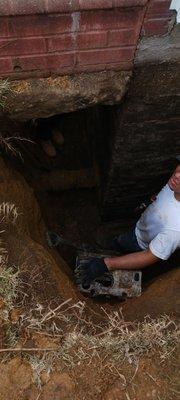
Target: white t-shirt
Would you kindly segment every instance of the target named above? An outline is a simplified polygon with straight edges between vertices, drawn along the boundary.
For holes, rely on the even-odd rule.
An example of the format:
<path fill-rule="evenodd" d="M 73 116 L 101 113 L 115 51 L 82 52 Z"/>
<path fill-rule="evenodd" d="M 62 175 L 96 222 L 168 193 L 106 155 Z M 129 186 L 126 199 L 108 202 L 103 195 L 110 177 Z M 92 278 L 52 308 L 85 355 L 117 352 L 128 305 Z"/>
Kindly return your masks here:
<path fill-rule="evenodd" d="M 156 200 L 151 204 L 150 204 L 137 222 L 135 231 L 138 243 L 141 248 L 145 250 L 145 249 L 150 248 L 151 252 L 160 259 L 167 260 L 170 256 L 176 249 L 180 248 L 180 201 L 176 200 L 174 196 L 174 192 L 170 188 L 168 183 L 160 192 L 157 196 Z"/>

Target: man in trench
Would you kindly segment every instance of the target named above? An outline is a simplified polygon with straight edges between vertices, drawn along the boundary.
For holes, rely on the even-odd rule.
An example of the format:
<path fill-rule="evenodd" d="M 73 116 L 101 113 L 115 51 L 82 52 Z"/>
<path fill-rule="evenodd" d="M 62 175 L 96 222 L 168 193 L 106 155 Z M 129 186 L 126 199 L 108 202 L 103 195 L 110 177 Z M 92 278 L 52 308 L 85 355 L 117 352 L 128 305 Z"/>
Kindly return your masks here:
<path fill-rule="evenodd" d="M 106 273 L 118 270 L 132 270 L 143 269 L 156 263 L 161 260 L 167 260 L 173 254 L 176 249 L 180 248 L 180 158 L 178 155 L 178 165 L 165 187 L 159 193 L 156 198 L 146 209 L 143 213 L 133 229 L 122 235 L 104 241 L 104 248 L 120 253 L 122 255 L 103 258 L 92 258 L 88 261 L 79 265 L 76 271 L 77 283 L 89 286 L 95 279 L 100 277 Z"/>

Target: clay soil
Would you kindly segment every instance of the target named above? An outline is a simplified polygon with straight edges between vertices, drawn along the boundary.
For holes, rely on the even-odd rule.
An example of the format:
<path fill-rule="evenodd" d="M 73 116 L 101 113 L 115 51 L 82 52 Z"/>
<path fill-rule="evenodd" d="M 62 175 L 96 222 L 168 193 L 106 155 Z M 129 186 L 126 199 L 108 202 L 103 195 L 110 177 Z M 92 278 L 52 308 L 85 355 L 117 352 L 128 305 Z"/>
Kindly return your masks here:
<path fill-rule="evenodd" d="M 20 148 L 24 161 L 19 160 L 9 155 L 4 155 L 5 162 L 1 158 L 1 177 L 0 184 L 1 188 L 0 203 L 9 201 L 19 208 L 19 216 L 14 227 L 8 223 L 4 226 L 4 238 L 9 256 L 9 262 L 20 269 L 20 278 L 23 283 L 20 294 L 14 305 L 14 310 L 8 327 L 13 328 L 22 318 L 22 314 L 28 314 L 38 304 L 45 309 L 49 307 L 55 308 L 62 302 L 71 300 L 71 304 L 81 301 L 86 303 L 85 318 L 96 326 L 106 327 L 106 319 L 103 309 L 107 313 L 122 311 L 125 321 L 142 321 L 148 315 L 155 319 L 167 313 L 176 323 L 179 318 L 179 302 L 178 297 L 180 276 L 178 268 L 180 262 L 178 253 L 167 264 L 159 265 L 155 271 L 147 271 L 143 276 L 143 292 L 141 297 L 121 302 L 115 300 L 97 299 L 88 299 L 78 293 L 73 280 L 73 271 L 75 252 L 68 248 L 49 249 L 46 240 L 46 232 L 47 228 L 62 234 L 68 239 L 79 244 L 83 242 L 95 246 L 96 234 L 110 232 L 116 233 L 125 229 L 134 221 L 119 221 L 115 224 L 103 224 L 100 218 L 97 199 L 98 195 L 98 187 L 82 189 L 70 189 L 66 191 L 48 191 L 39 186 L 37 177 L 41 174 L 45 174 L 52 169 L 58 170 L 63 162 L 63 168 L 67 167 L 67 159 L 59 154 L 56 160 L 51 163 L 44 155 L 37 142 L 36 146 L 30 143 L 21 144 Z M 167 358 L 161 359 L 158 349 L 142 356 L 137 364 L 129 363 L 126 358 L 116 367 L 112 366 L 107 358 L 103 360 L 92 354 L 92 358 L 81 362 L 81 356 L 75 365 L 62 364 L 61 360 L 54 360 L 53 369 L 48 372 L 40 371 L 41 382 L 34 378 L 33 367 L 38 359 L 42 362 L 43 352 L 32 351 L 30 364 L 26 353 L 12 351 L 1 354 L 0 379 L 0 400 L 79 400 L 175 400 L 179 398 L 180 389 L 178 375 L 179 354 L 177 350 L 171 352 Z M 16 346 L 45 349 L 49 347 L 57 349 L 57 343 L 56 338 L 51 338 L 47 330 L 46 334 L 31 333 L 21 330 Z M 7 340 L 7 324 L 1 319 L 1 349 L 13 346 Z M 6 306 L 1 298 L 0 311 Z M 67 325 L 62 321 L 61 329 L 67 329 Z M 92 353 L 91 347 L 88 353 Z M 88 329 L 86 324 L 86 334 Z M 74 330 L 76 325 L 74 321 Z"/>

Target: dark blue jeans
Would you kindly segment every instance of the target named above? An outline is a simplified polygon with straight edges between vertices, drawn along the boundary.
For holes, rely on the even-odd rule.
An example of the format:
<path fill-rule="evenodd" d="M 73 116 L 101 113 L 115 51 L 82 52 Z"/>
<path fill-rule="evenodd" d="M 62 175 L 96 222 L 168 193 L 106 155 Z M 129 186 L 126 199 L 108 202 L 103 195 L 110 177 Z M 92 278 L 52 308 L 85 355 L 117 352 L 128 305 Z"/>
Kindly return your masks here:
<path fill-rule="evenodd" d="M 117 236 L 113 239 L 113 244 L 114 250 L 121 252 L 125 254 L 142 251 L 142 249 L 139 245 L 135 234 L 135 227 L 133 228 L 124 234 Z"/>

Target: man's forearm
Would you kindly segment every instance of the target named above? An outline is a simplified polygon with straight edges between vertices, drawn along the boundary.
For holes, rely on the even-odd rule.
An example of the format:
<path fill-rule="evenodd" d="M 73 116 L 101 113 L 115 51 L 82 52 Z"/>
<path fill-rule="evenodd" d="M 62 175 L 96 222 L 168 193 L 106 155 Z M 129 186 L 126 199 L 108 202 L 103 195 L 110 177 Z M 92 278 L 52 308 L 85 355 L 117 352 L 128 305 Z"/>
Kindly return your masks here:
<path fill-rule="evenodd" d="M 159 261 L 160 259 L 153 255 L 151 251 L 149 249 L 144 251 L 129 254 L 122 256 L 109 258 L 105 258 L 104 260 L 109 270 L 113 270 L 124 269 L 129 270 L 138 269 L 142 269 Z"/>

